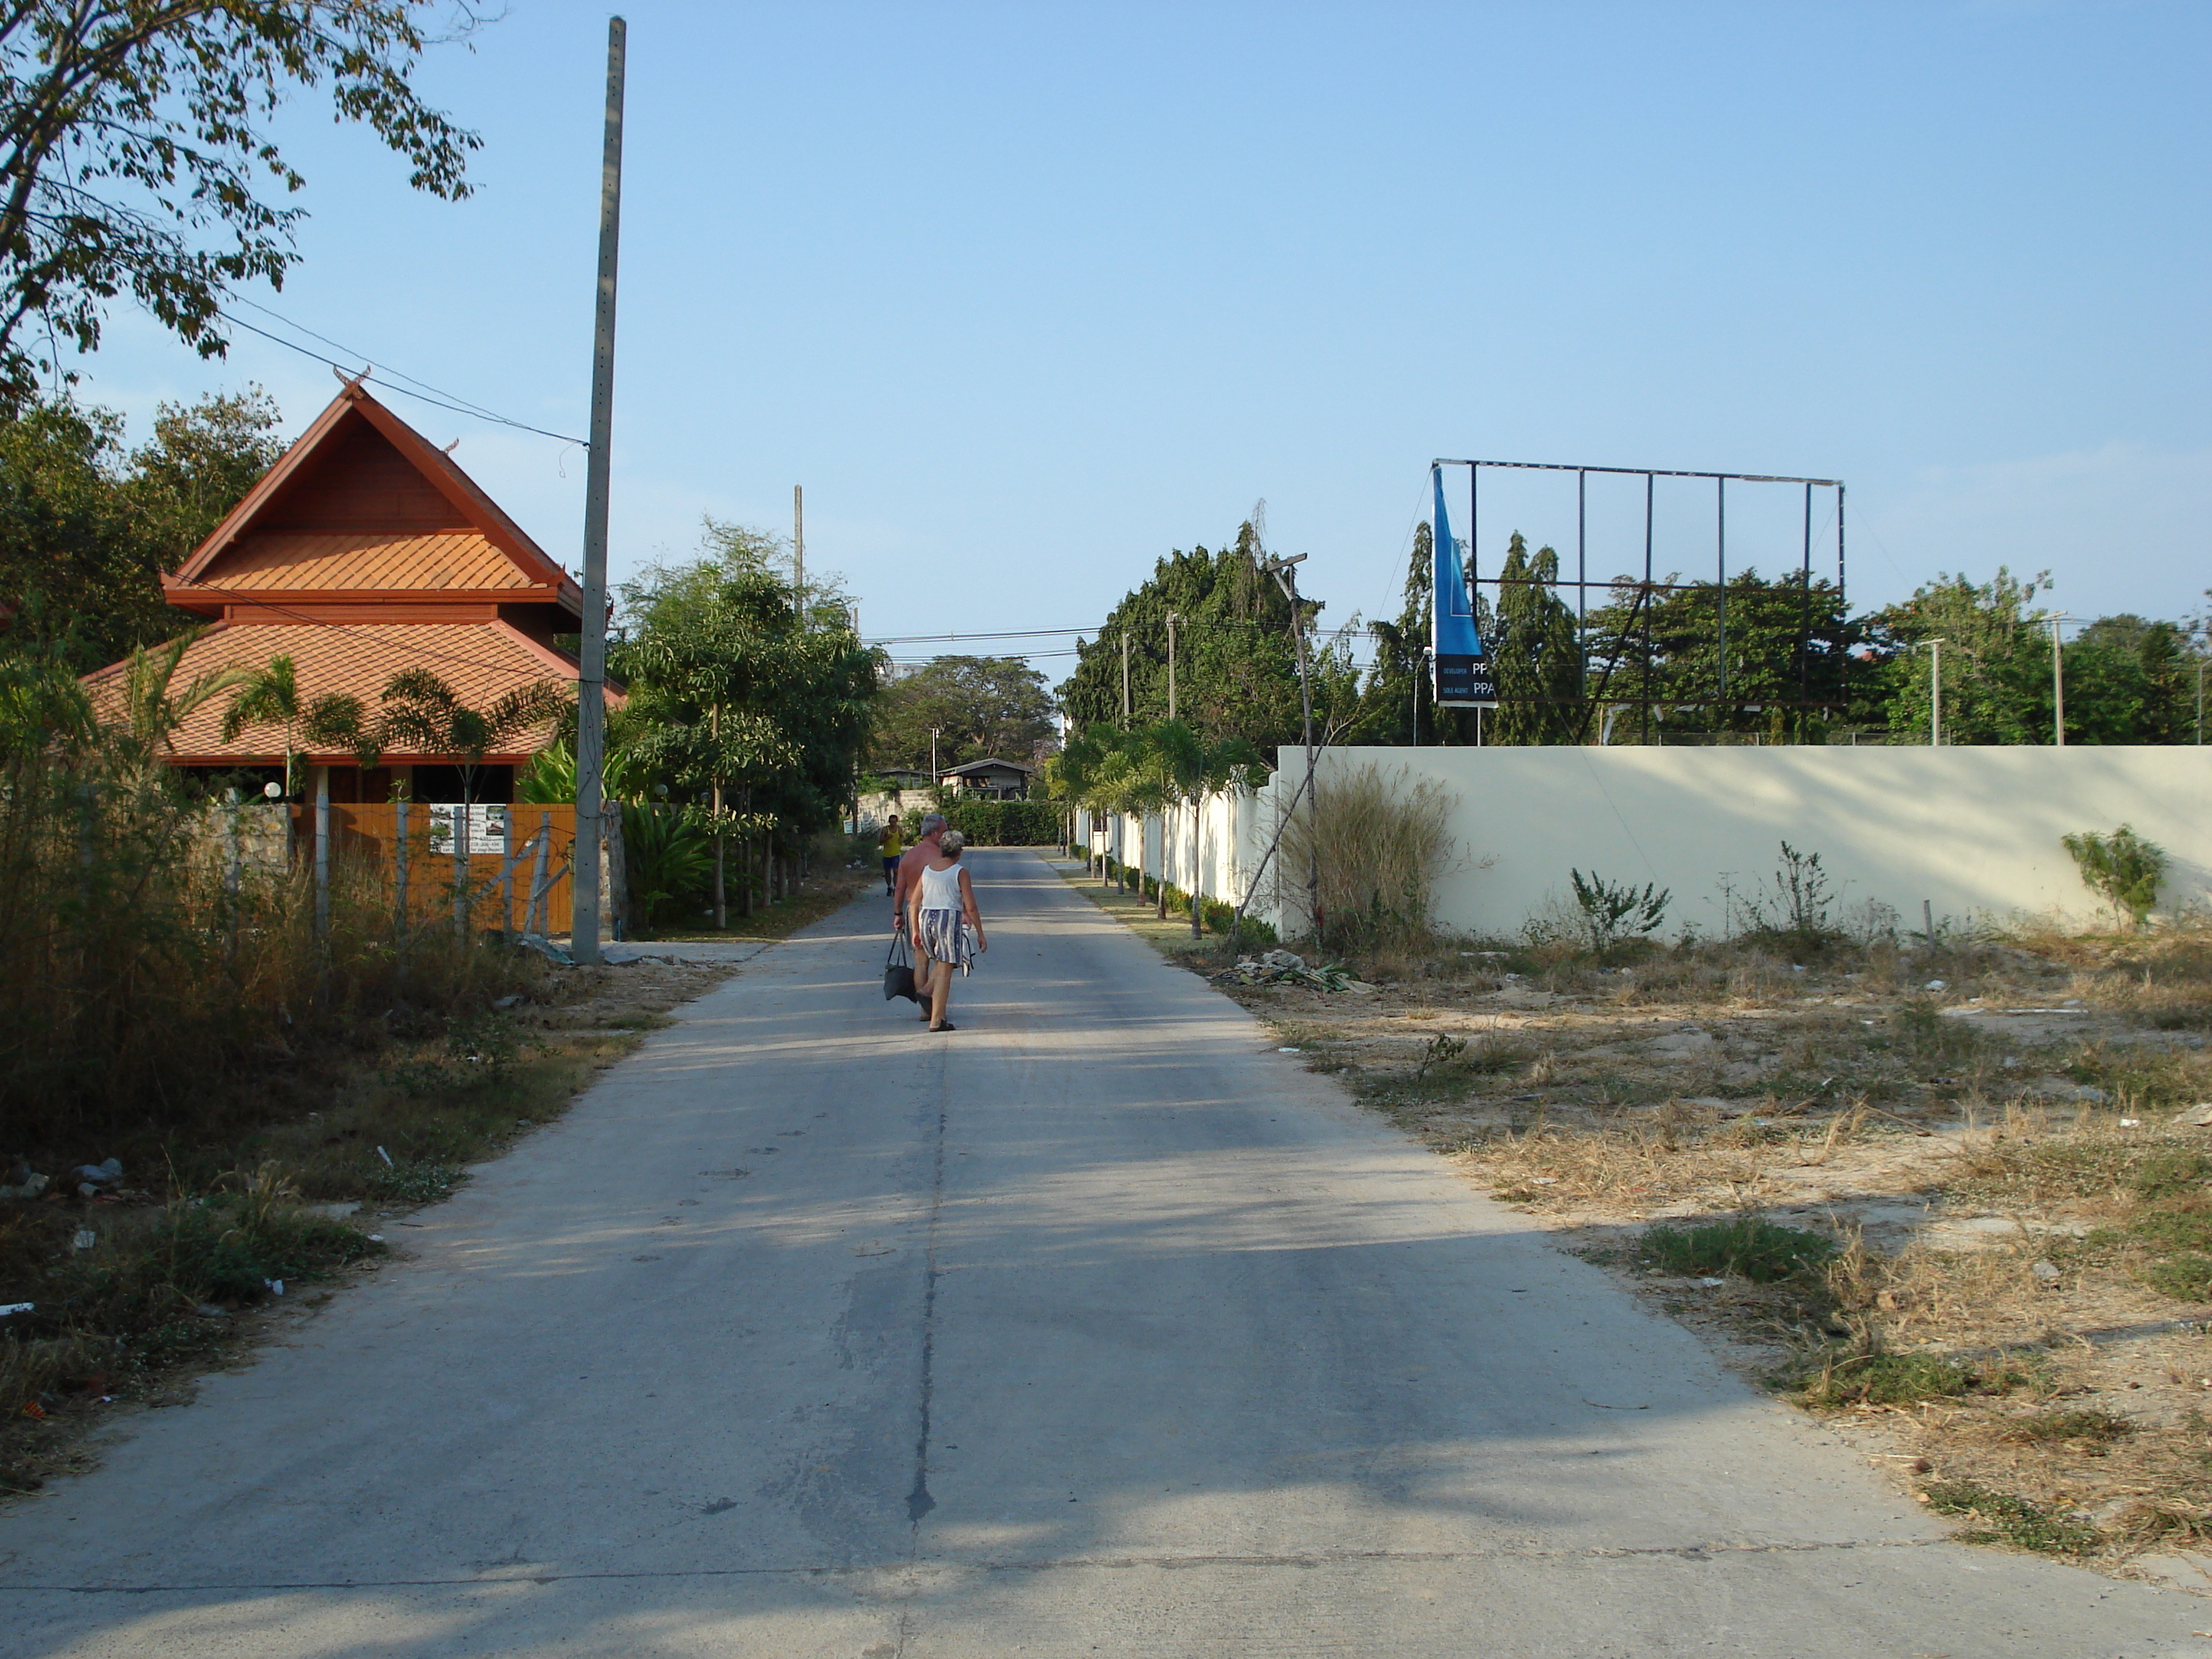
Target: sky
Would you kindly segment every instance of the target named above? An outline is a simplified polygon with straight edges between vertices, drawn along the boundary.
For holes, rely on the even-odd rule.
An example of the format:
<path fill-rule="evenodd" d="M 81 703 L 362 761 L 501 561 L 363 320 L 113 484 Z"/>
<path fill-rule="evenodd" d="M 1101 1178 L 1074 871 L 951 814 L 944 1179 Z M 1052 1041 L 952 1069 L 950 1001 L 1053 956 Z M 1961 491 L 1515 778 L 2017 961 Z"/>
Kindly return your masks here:
<path fill-rule="evenodd" d="M 1024 649 L 1056 681 L 1073 665 L 1067 636 L 951 645 L 916 636 L 1090 629 L 1171 549 L 1222 545 L 1262 499 L 1270 546 L 1294 554 L 1328 624 L 1394 614 L 1435 456 L 1843 478 L 1850 601 L 1859 609 L 1899 599 L 1938 573 L 2052 572 L 2051 603 L 2072 614 L 2197 615 L 2212 571 L 2212 413 L 2208 386 L 2212 8 L 2198 3 L 1224 5 L 744 4 L 642 0 L 630 7 L 610 556 L 616 578 L 695 550 L 702 514 L 789 532 L 793 485 L 805 486 L 808 570 L 842 578 L 867 635 L 908 661 L 943 650 Z M 369 362 L 556 434 L 586 431 L 607 11 L 556 0 L 513 0 L 501 18 L 425 59 L 420 86 L 484 143 L 460 204 L 410 192 L 400 161 L 306 93 L 273 131 L 309 181 L 294 276 L 244 296 Z M 144 424 L 156 404 L 258 381 L 297 433 L 337 389 L 330 368 L 246 333 L 211 364 L 119 309 L 80 394 Z M 454 455 L 556 558 L 581 563 L 583 450 L 392 395 L 391 405 Z M 1573 476 L 1485 473 L 1474 536 L 1486 571 L 1516 528 L 1576 559 Z M 1792 566 L 1803 540 L 1802 491 L 1738 484 L 1728 495 L 1729 568 Z M 1717 553 L 1710 484 L 1663 485 L 1653 535 L 1661 570 L 1710 571 Z M 1583 556 L 1594 579 L 1641 567 L 1641 487 L 1594 480 Z M 1833 568 L 1833 495 L 1816 502 L 1817 568 Z"/>

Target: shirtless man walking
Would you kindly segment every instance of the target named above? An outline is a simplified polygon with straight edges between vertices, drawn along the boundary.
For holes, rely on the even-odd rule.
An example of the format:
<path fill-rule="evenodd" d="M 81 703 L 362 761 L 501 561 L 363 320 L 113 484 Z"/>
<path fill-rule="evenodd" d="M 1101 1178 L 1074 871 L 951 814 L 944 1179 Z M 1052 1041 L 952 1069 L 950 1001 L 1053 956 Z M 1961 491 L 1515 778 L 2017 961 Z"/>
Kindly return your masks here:
<path fill-rule="evenodd" d="M 918 887 L 921 871 L 940 857 L 940 841 L 946 827 L 944 815 L 933 812 L 921 818 L 919 836 L 898 861 L 893 888 L 893 931 L 896 933 L 907 930 L 908 899 Z M 922 944 L 918 939 L 910 941 L 915 951 L 915 972 L 918 985 L 930 983 L 927 975 L 934 966 L 922 953 Z M 924 1000 L 920 1018 L 926 1024 L 932 1018 L 929 1003 Z"/>

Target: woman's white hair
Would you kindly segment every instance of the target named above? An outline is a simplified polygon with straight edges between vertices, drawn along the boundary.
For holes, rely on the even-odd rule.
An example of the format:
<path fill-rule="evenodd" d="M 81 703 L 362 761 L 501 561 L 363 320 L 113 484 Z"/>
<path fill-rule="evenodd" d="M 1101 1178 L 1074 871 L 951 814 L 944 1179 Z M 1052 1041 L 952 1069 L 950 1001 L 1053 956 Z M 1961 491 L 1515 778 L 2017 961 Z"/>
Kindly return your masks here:
<path fill-rule="evenodd" d="M 941 838 L 939 842 L 940 849 L 945 856 L 957 858 L 967 843 L 967 839 L 963 833 L 957 830 L 947 830 Z"/>

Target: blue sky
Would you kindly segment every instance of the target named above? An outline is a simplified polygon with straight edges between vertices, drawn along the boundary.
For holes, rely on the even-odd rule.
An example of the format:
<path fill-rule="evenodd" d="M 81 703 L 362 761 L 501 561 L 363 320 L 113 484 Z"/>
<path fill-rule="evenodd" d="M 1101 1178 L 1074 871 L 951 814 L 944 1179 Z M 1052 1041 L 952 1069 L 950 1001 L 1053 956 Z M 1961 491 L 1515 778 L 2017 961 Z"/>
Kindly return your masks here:
<path fill-rule="evenodd" d="M 1328 621 L 1392 613 L 1432 455 L 1839 476 L 1849 481 L 1852 599 L 1879 604 L 1940 570 L 2051 569 L 2069 612 L 2195 613 L 2212 578 L 2212 404 L 2207 404 L 2212 7 L 2114 3 L 1407 6 L 630 5 L 629 98 L 612 518 L 616 574 L 690 550 L 702 512 L 788 531 L 792 484 L 807 486 L 809 565 L 842 573 L 871 636 L 1091 626 L 1171 547 L 1219 544 L 1263 497 L 1273 546 L 1299 553 Z M 279 131 L 308 179 L 303 264 L 270 307 L 376 361 L 532 424 L 580 434 L 586 421 L 605 9 L 516 0 L 504 20 L 426 64 L 425 89 L 486 140 L 464 204 L 410 195 L 398 161 L 308 101 Z M 329 370 L 243 335 L 226 363 L 204 364 L 142 317 L 118 313 L 84 392 L 142 421 L 156 402 L 258 380 L 298 430 L 334 390 Z M 395 398 L 564 562 L 580 557 L 581 452 Z M 1571 546 L 1571 487 L 1528 479 L 1485 489 L 1481 560 L 1493 568 L 1509 529 Z M 1802 503 L 1730 499 L 1731 565 L 1794 562 Z M 1710 504 L 1686 494 L 1662 514 L 1661 566 L 1710 568 Z M 1627 568 L 1641 545 L 1612 503 L 1590 574 Z"/>

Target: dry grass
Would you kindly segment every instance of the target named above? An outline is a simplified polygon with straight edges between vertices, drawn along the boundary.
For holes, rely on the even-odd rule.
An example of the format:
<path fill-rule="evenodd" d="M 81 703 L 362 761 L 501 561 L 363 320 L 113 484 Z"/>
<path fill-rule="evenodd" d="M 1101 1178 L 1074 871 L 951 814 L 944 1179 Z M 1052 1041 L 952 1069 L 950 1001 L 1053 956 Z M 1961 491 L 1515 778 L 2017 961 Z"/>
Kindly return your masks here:
<path fill-rule="evenodd" d="M 557 970 L 538 981 L 537 998 L 514 1009 L 420 1023 L 368 1052 L 304 1061 L 267 1108 L 131 1146 L 123 1152 L 128 1189 L 88 1202 L 64 1185 L 36 1202 L 0 1202 L 0 1302 L 33 1301 L 35 1313 L 12 1316 L 0 1336 L 0 1492 L 33 1491 L 52 1476 L 89 1466 L 83 1435 L 114 1401 L 170 1402 L 193 1371 L 233 1355 L 263 1334 L 269 1309 L 294 1304 L 301 1291 L 374 1265 L 386 1247 L 370 1237 L 396 1215 L 447 1196 L 477 1164 L 560 1114 L 601 1068 L 629 1052 L 669 1008 L 702 993 L 728 969 L 647 962 L 627 967 Z M 360 1205 L 351 1218 L 317 1212 L 311 1206 L 336 1200 Z M 281 1305 L 267 1286 L 274 1279 L 286 1285 Z"/>
<path fill-rule="evenodd" d="M 1839 1424 L 1974 1540 L 2070 1556 L 2124 1573 L 2142 1554 L 2212 1540 L 2212 1370 L 2199 1352 L 2212 1312 L 2212 1133 L 2171 1121 L 2212 1096 L 2212 932 L 2120 938 L 1826 942 L 1801 953 L 1772 939 L 1617 950 L 1601 960 L 1564 940 L 1400 940 L 1354 958 L 1383 994 L 1363 1000 L 1279 987 L 1230 990 L 1323 1069 L 1489 1190 L 1700 1331 L 1753 1375 Z M 1687 1240 L 1761 1224 L 1823 1238 L 1834 1254 L 1762 1283 L 1730 1270 L 1685 1278 L 1681 1249 L 1646 1243 L 1654 1227 Z"/>
<path fill-rule="evenodd" d="M 1390 774 L 1370 763 L 1333 774 L 1316 787 L 1313 802 L 1284 824 L 1277 865 L 1271 874 L 1289 909 L 1305 915 L 1307 872 L 1317 872 L 1322 947 L 1328 953 L 1417 940 L 1425 933 L 1432 883 L 1452 854 L 1447 827 L 1453 797 L 1431 781 L 1409 781 L 1403 767 Z"/>

